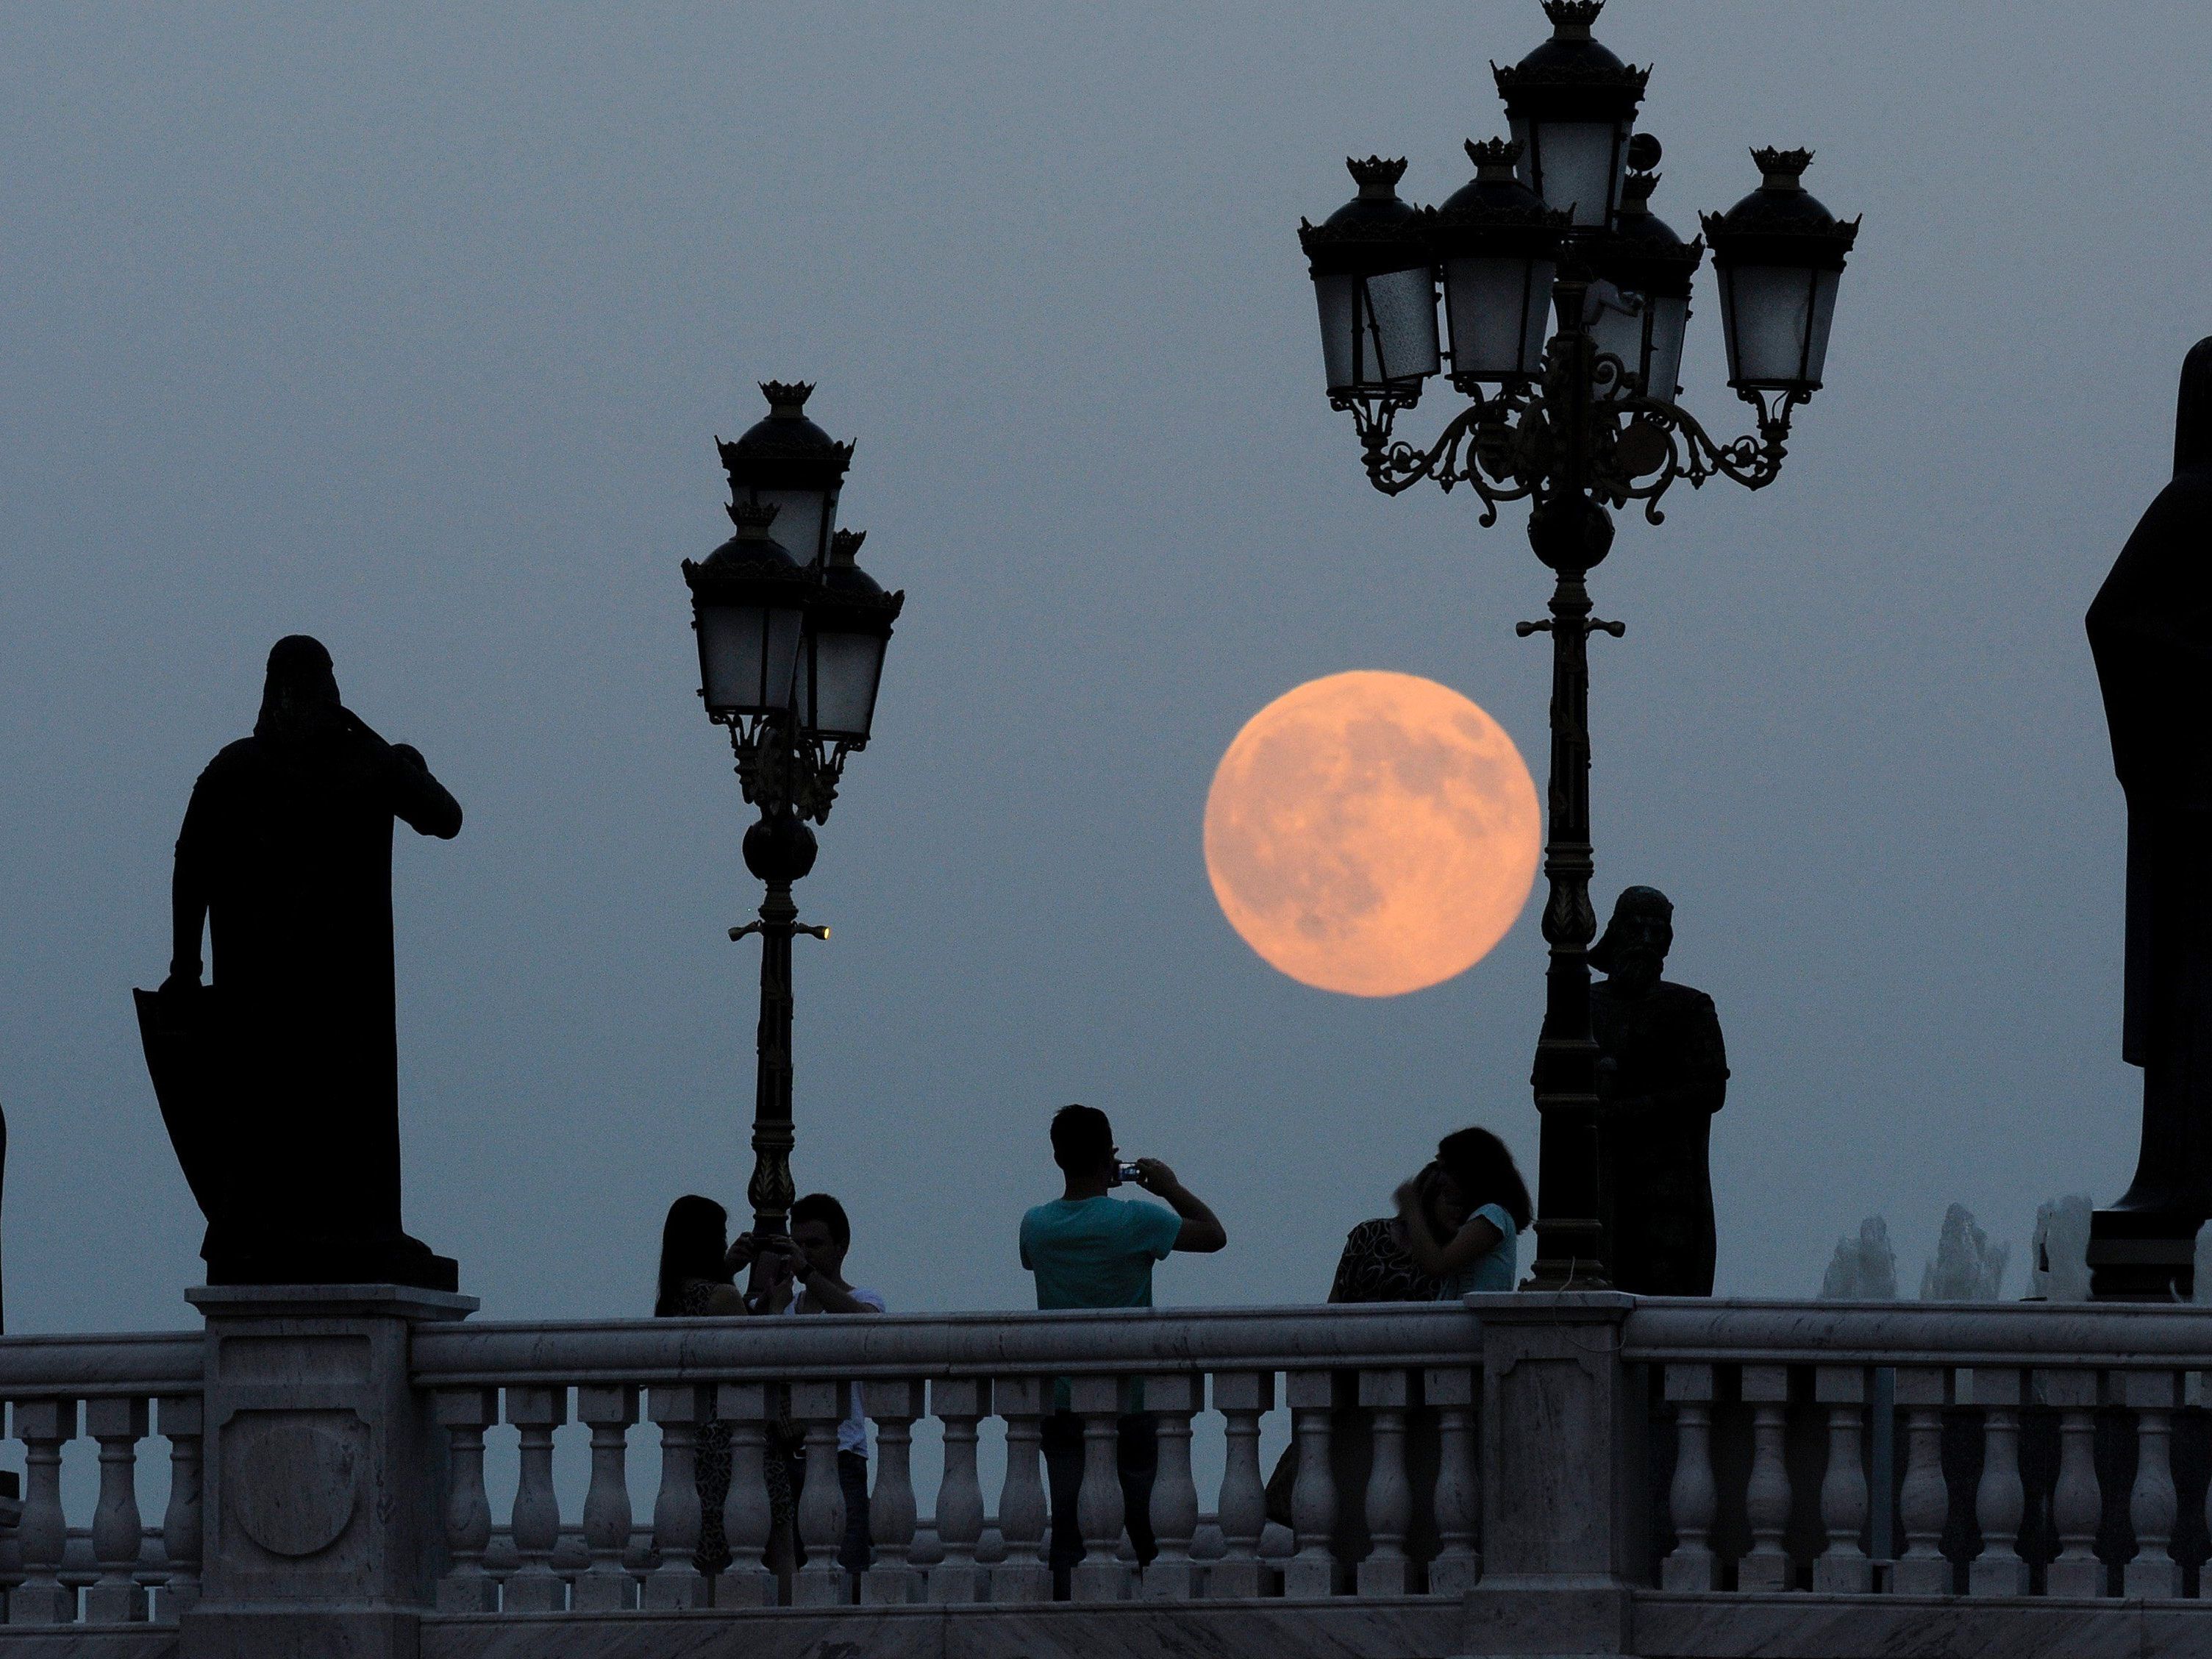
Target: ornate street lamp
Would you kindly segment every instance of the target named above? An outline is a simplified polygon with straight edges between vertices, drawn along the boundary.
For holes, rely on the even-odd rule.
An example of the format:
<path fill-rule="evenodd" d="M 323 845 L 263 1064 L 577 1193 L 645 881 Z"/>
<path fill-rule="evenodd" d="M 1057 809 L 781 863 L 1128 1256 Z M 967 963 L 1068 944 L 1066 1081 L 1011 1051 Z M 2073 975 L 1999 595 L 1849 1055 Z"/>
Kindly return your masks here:
<path fill-rule="evenodd" d="M 1425 479 L 1479 496 L 1486 528 L 1506 501 L 1529 500 L 1531 547 L 1555 577 L 1547 618 L 1516 629 L 1552 635 L 1553 682 L 1544 934 L 1549 946 L 1546 1007 L 1533 1079 L 1542 1133 L 1534 1289 L 1602 1286 L 1598 1105 L 1587 950 L 1595 933 L 1589 819 L 1587 636 L 1625 627 L 1594 617 L 1585 580 L 1613 542 L 1612 509 L 1640 501 L 1649 523 L 1662 522 L 1659 499 L 1678 478 L 1696 488 L 1717 475 L 1759 489 L 1779 474 L 1793 410 L 1820 387 L 1838 280 L 1858 222 L 1841 223 L 1801 187 L 1809 151 L 1756 150 L 1763 185 L 1724 214 L 1703 218 L 1704 240 L 1686 243 L 1649 210 L 1661 147 L 1632 126 L 1649 70 L 1624 64 L 1590 35 L 1603 0 L 1543 0 L 1553 35 L 1514 68 L 1493 68 L 1512 137 L 1467 146 L 1478 177 L 1437 209 L 1418 210 L 1395 195 L 1403 161 L 1350 162 L 1361 195 L 1321 226 L 1301 225 L 1322 319 L 1329 402 L 1352 415 L 1370 483 L 1393 495 Z M 1754 432 L 1718 443 L 1674 400 L 1693 278 L 1709 242 L 1715 258 L 1731 387 L 1753 408 Z M 1425 447 L 1397 439 L 1395 422 L 1437 371 L 1468 400 Z M 1439 353 L 1431 295 L 1442 282 L 1447 349 Z"/>
<path fill-rule="evenodd" d="M 864 533 L 834 529 L 836 500 L 853 446 L 833 441 L 802 414 L 811 385 L 763 384 L 771 414 L 734 442 L 718 444 L 731 481 L 733 538 L 704 560 L 682 567 L 692 596 L 703 700 L 710 720 L 728 727 L 744 798 L 760 810 L 742 842 L 746 867 L 767 886 L 757 921 L 730 930 L 732 941 L 757 932 L 763 940 L 752 1175 L 747 1189 L 757 1233 L 783 1233 L 795 1193 L 788 1161 L 793 1146 L 791 939 L 799 933 L 826 939 L 829 929 L 799 923 L 791 887 L 812 869 L 818 847 L 807 821 L 826 823 L 848 757 L 867 744 L 885 651 L 905 595 L 886 592 L 854 562 Z M 785 539 L 787 514 L 799 539 L 797 548 Z"/>

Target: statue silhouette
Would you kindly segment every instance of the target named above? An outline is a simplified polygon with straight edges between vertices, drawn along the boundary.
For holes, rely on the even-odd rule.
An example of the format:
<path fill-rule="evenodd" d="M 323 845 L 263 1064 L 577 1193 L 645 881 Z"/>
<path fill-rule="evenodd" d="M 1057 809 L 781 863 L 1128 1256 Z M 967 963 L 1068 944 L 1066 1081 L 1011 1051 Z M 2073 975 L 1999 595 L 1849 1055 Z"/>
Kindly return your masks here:
<path fill-rule="evenodd" d="M 1632 885 L 1621 891 L 1605 933 L 1589 954 L 1590 964 L 1608 976 L 1590 988 L 1593 1032 L 1598 1044 L 1601 1196 L 1608 1274 L 1617 1289 L 1647 1295 L 1708 1296 L 1714 1280 L 1717 1237 L 1709 1166 L 1710 1120 L 1723 1105 L 1729 1072 L 1716 1007 L 1707 994 L 1660 977 L 1673 940 L 1671 902 L 1655 888 Z"/>
<path fill-rule="evenodd" d="M 2092 1218 L 2093 1295 L 2111 1299 L 2189 1297 L 2193 1277 L 2193 1236 L 2212 1212 L 2212 337 L 2189 351 L 2180 374 L 2172 477 L 2142 516 L 2090 607 L 2085 622 L 2106 709 L 2114 765 L 2128 805 L 2123 1059 L 2144 1070 L 2141 1153 L 2135 1180 L 2117 1205 Z"/>
<path fill-rule="evenodd" d="M 197 781 L 177 843 L 173 896 L 173 951 L 169 975 L 157 994 L 137 994 L 150 1070 L 181 1164 L 210 1224 L 202 1252 L 211 1284 L 392 1282 L 453 1290 L 456 1267 L 401 1231 L 391 869 L 392 822 L 445 839 L 459 833 L 462 810 L 410 746 L 388 744 L 342 705 L 326 649 L 298 635 L 279 641 L 270 654 L 262 709 L 252 735 L 222 749 Z M 213 939 L 213 985 L 201 986 L 203 923 Z"/>

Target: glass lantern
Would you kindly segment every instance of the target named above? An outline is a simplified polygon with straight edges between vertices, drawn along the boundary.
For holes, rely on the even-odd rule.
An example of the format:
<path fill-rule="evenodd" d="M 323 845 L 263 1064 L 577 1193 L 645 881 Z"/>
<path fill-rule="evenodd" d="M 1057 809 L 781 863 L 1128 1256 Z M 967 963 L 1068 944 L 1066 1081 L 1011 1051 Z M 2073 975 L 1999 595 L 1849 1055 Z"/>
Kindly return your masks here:
<path fill-rule="evenodd" d="M 1553 35 L 1513 67 L 1492 66 L 1513 139 L 1521 145 L 1519 175 L 1550 210 L 1569 211 L 1575 228 L 1602 229 L 1610 224 L 1620 198 L 1631 132 L 1650 71 L 1626 64 L 1592 38 L 1591 29 L 1603 0 L 1545 0 L 1544 10 L 1553 25 Z"/>
<path fill-rule="evenodd" d="M 819 566 L 826 558 L 834 532 L 838 497 L 854 447 L 834 441 L 803 413 L 812 385 L 770 381 L 760 386 L 769 404 L 769 414 L 734 441 L 718 444 L 735 501 L 776 508 L 776 538 L 802 565 Z"/>
<path fill-rule="evenodd" d="M 1752 152 L 1762 174 L 1762 185 L 1722 215 L 1705 215 L 1702 223 L 1715 258 L 1731 386 L 1742 392 L 1781 392 L 1802 399 L 1820 386 L 1840 275 L 1861 222 L 1839 222 L 1801 183 L 1812 152 L 1765 149 Z"/>
<path fill-rule="evenodd" d="M 684 561 L 683 570 L 692 595 L 701 669 L 701 695 L 711 719 L 726 725 L 782 712 L 790 707 L 810 580 L 788 550 L 769 534 L 776 508 L 740 501 L 728 509 L 738 533 L 702 562 Z"/>
<path fill-rule="evenodd" d="M 1484 382 L 1515 383 L 1533 378 L 1541 368 L 1559 245 L 1566 226 L 1566 214 L 1548 210 L 1515 173 L 1520 145 L 1500 139 L 1466 145 L 1478 176 L 1437 209 L 1430 222 L 1431 240 L 1442 269 L 1454 385 L 1470 392 Z"/>
<path fill-rule="evenodd" d="M 1440 369 L 1435 270 L 1418 210 L 1397 198 L 1395 186 L 1405 170 L 1404 160 L 1346 160 L 1359 193 L 1319 226 L 1302 222 L 1300 234 L 1316 297 L 1328 393 L 1334 402 L 1381 398 L 1403 407 L 1417 402 L 1424 381 Z"/>
<path fill-rule="evenodd" d="M 903 592 L 888 593 L 854 561 L 866 533 L 840 531 L 835 535 L 829 559 L 811 599 L 796 683 L 798 721 L 802 736 L 858 750 L 868 741 L 882 669 L 893 623 L 903 605 Z"/>

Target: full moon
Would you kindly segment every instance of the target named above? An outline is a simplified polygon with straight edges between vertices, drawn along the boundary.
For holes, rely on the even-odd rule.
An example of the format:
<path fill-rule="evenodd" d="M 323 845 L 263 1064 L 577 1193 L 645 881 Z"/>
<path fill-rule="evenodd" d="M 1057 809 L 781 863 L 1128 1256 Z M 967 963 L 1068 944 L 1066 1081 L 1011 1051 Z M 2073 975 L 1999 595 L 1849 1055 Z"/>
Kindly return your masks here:
<path fill-rule="evenodd" d="M 1213 890 L 1230 925 L 1265 961 L 1302 984 L 1358 996 L 1387 997 L 1423 989 L 1463 972 L 1490 951 L 1522 912 L 1537 868 L 1540 836 L 1537 793 L 1524 761 L 1505 731 L 1477 704 L 1438 683 L 1403 673 L 1364 671 L 1332 675 L 1297 686 L 1257 713 L 1234 738 L 1215 771 L 1203 820 L 1205 859 Z"/>

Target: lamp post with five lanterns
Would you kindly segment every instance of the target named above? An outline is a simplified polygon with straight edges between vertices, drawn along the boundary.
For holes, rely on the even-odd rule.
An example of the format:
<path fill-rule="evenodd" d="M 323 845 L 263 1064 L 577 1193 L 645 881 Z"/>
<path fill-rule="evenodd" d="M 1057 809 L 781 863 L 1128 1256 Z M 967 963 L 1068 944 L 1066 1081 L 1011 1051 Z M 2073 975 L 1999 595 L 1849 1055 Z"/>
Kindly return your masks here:
<path fill-rule="evenodd" d="M 728 728 L 743 795 L 761 814 L 743 837 L 745 866 L 767 888 L 756 921 L 729 931 L 733 941 L 757 932 L 763 942 L 752 1171 L 748 1190 L 757 1234 L 784 1233 L 793 1197 L 791 939 L 797 933 L 827 939 L 828 928 L 799 923 L 791 887 L 812 869 L 817 844 L 809 823 L 827 821 L 847 758 L 868 743 L 884 654 L 905 595 L 884 591 L 854 562 L 865 533 L 836 528 L 838 497 L 853 447 L 831 439 L 803 412 L 811 385 L 766 382 L 769 415 L 734 441 L 718 443 L 731 485 L 733 537 L 702 562 L 684 561 L 699 652 L 702 696 L 710 720 Z"/>
<path fill-rule="evenodd" d="M 1477 177 L 1437 209 L 1419 209 L 1396 196 L 1404 160 L 1348 161 L 1359 193 L 1321 225 L 1301 224 L 1317 301 L 1330 404 L 1352 414 L 1370 483 L 1392 495 L 1425 479 L 1479 496 L 1486 528 L 1504 501 L 1529 500 L 1529 542 L 1555 579 L 1547 617 L 1516 630 L 1551 635 L 1553 658 L 1543 933 L 1549 947 L 1546 1006 L 1532 1080 L 1540 1115 L 1539 1216 L 1532 1289 L 1603 1286 L 1598 1089 L 1587 950 L 1595 933 L 1589 800 L 1588 635 L 1626 628 L 1593 617 L 1586 577 L 1610 550 L 1613 509 L 1639 501 L 1650 524 L 1662 522 L 1659 500 L 1674 482 L 1723 476 L 1754 490 L 1773 482 L 1784 461 L 1792 413 L 1820 386 L 1838 284 L 1858 222 L 1840 222 L 1801 185 L 1810 151 L 1754 150 L 1762 184 L 1686 244 L 1649 210 L 1661 146 L 1632 127 L 1649 71 L 1624 63 L 1591 36 L 1604 0 L 1543 0 L 1553 34 L 1516 66 L 1493 69 L 1511 137 L 1467 145 Z M 1730 386 L 1753 410 L 1753 432 L 1718 442 L 1674 399 L 1692 281 L 1708 243 L 1714 257 Z M 1425 447 L 1399 440 L 1395 427 L 1449 359 L 1449 385 L 1467 401 Z"/>

